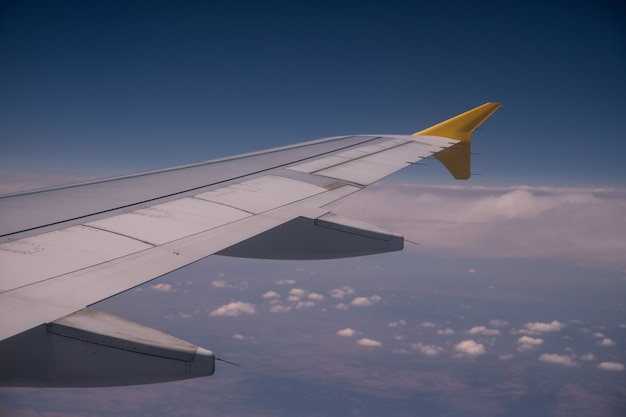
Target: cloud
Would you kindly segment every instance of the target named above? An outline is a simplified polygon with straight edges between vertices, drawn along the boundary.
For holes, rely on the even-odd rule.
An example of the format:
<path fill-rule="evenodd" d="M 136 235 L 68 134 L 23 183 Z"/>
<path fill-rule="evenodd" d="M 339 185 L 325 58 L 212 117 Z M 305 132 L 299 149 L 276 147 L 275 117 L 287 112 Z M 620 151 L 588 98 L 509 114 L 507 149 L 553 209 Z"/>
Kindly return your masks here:
<path fill-rule="evenodd" d="M 284 280 L 279 280 L 274 283 L 277 285 L 292 285 L 296 283 L 296 281 L 291 279 L 282 279 Z"/>
<path fill-rule="evenodd" d="M 407 324 L 408 323 L 404 320 L 398 320 L 400 321 L 396 321 L 388 323 L 389 328 L 390 327 L 394 327 L 403 326 Z"/>
<path fill-rule="evenodd" d="M 344 287 L 334 289 L 330 291 L 329 292 L 332 298 L 342 299 L 346 296 L 355 294 L 355 293 L 354 289 L 348 286 L 342 286 Z"/>
<path fill-rule="evenodd" d="M 174 290 L 174 288 L 171 284 L 163 283 L 160 283 L 150 286 L 151 289 L 161 292 L 169 292 Z"/>
<path fill-rule="evenodd" d="M 367 338 L 362 338 L 357 341 L 357 345 L 358 344 L 362 346 L 373 347 L 378 347 L 382 346 L 382 342 L 375 340 Z"/>
<path fill-rule="evenodd" d="M 270 312 L 275 313 L 284 313 L 289 312 L 292 308 L 291 306 L 279 305 L 275 305 L 270 308 Z"/>
<path fill-rule="evenodd" d="M 319 301 L 324 300 L 325 298 L 322 294 L 314 293 L 310 293 L 308 296 L 308 298 L 312 300 Z"/>
<path fill-rule="evenodd" d="M 239 340 L 245 340 L 245 337 L 243 335 L 239 334 L 235 334 L 234 336 L 233 334 L 233 338 Z"/>
<path fill-rule="evenodd" d="M 443 330 L 439 330 L 438 329 L 437 334 L 442 335 L 449 335 L 454 334 L 454 330 L 449 328 L 447 328 Z"/>
<path fill-rule="evenodd" d="M 375 295 L 369 298 L 365 297 L 358 297 L 354 298 L 350 304 L 350 305 L 355 306 L 370 306 L 377 302 L 381 300 L 380 296 Z"/>
<path fill-rule="evenodd" d="M 519 352 L 523 352 L 531 350 L 544 343 L 544 340 L 540 338 L 534 338 L 527 336 L 523 336 L 518 339 L 518 343 L 520 344 L 517 349 Z"/>
<path fill-rule="evenodd" d="M 555 320 L 550 323 L 535 322 L 531 322 L 524 324 L 523 329 L 519 331 L 520 333 L 535 334 L 559 331 L 567 325 L 559 322 Z"/>
<path fill-rule="evenodd" d="M 626 261 L 623 255 L 626 251 L 626 222 L 614 220 L 626 218 L 626 191 L 611 189 L 588 189 L 516 186 L 499 187 L 455 185 L 445 186 L 408 184 L 385 184 L 385 187 L 374 187 L 333 204 L 332 209 L 338 213 L 358 213 L 358 219 L 371 223 L 375 223 L 388 230 L 400 230 L 408 238 L 420 236 L 418 241 L 428 243 L 419 250 L 439 253 L 443 250 L 452 255 L 459 254 L 467 257 L 552 259 L 595 264 L 625 266 Z M 415 207 L 420 207 L 420 216 L 415 215 Z M 391 206 L 395 207 L 393 211 L 387 210 Z"/>
<path fill-rule="evenodd" d="M 504 320 L 497 319 L 493 319 L 488 322 L 488 324 L 494 327 L 503 327 L 509 324 L 509 322 Z"/>
<path fill-rule="evenodd" d="M 354 336 L 357 332 L 354 330 L 350 328 L 346 328 L 346 329 L 339 330 L 335 333 L 338 335 L 344 337 L 350 337 Z"/>
<path fill-rule="evenodd" d="M 473 340 L 465 340 L 455 345 L 455 350 L 463 355 L 472 356 L 479 356 L 485 354 L 485 349 L 483 344 L 478 343 Z"/>
<path fill-rule="evenodd" d="M 289 291 L 289 295 L 292 296 L 301 298 L 302 297 L 307 293 L 307 291 L 299 288 L 293 288 Z"/>
<path fill-rule="evenodd" d="M 296 309 L 309 308 L 314 306 L 315 304 L 314 302 L 310 301 L 301 301 L 297 303 L 296 308 Z"/>
<path fill-rule="evenodd" d="M 580 360 L 587 361 L 592 361 L 597 359 L 595 355 L 592 353 L 588 353 L 583 355 L 580 357 Z"/>
<path fill-rule="evenodd" d="M 264 298 L 269 299 L 280 298 L 280 295 L 277 293 L 273 291 L 268 291 L 261 296 Z"/>
<path fill-rule="evenodd" d="M 610 371 L 624 371 L 625 367 L 624 364 L 619 363 L 615 362 L 602 362 L 597 365 L 598 369 Z"/>
<path fill-rule="evenodd" d="M 238 301 L 222 306 L 215 310 L 210 313 L 211 316 L 225 316 L 234 317 L 238 316 L 242 314 L 247 314 L 251 315 L 256 313 L 255 306 L 252 304 Z"/>
<path fill-rule="evenodd" d="M 430 322 L 424 322 L 420 323 L 421 326 L 429 328 L 432 328 L 438 326 L 434 323 Z"/>
<path fill-rule="evenodd" d="M 613 346 L 617 343 L 611 339 L 607 338 L 604 338 L 602 341 L 598 342 L 598 345 L 606 347 L 611 346 Z"/>
<path fill-rule="evenodd" d="M 543 344 L 543 339 L 539 338 L 534 338 L 526 336 L 523 336 L 518 339 L 518 342 L 522 344 L 539 345 Z"/>
<path fill-rule="evenodd" d="M 477 326 L 472 328 L 467 332 L 470 334 L 479 334 L 491 336 L 500 334 L 500 331 L 496 329 L 488 329 L 484 326 Z"/>
<path fill-rule="evenodd" d="M 436 356 L 443 352 L 443 348 L 440 347 L 435 345 L 430 345 L 424 344 L 420 342 L 421 343 L 415 343 L 411 345 L 412 348 L 419 351 L 424 354 L 428 356 Z"/>
<path fill-rule="evenodd" d="M 569 356 L 564 355 L 552 354 L 541 354 L 538 359 L 543 362 L 566 366 L 571 367 L 578 366 L 576 362 L 572 360 Z"/>
<path fill-rule="evenodd" d="M 174 315 L 175 314 L 166 315 L 165 318 L 169 320 L 176 319 L 188 319 L 193 317 L 193 314 L 186 313 L 182 312 L 178 312 L 178 313 Z"/>
<path fill-rule="evenodd" d="M 224 280 L 213 280 L 211 283 L 212 286 L 216 287 L 221 288 L 225 287 L 226 283 Z"/>
<path fill-rule="evenodd" d="M 514 355 L 512 354 L 502 354 L 504 355 L 499 355 L 498 358 L 500 360 L 510 360 L 514 358 Z"/>

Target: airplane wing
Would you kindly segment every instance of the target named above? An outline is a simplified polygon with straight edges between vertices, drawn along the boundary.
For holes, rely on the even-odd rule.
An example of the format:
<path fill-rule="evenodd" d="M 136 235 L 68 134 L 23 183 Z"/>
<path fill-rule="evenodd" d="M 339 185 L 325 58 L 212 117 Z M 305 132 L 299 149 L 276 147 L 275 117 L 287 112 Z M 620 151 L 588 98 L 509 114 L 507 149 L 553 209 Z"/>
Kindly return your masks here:
<path fill-rule="evenodd" d="M 403 237 L 372 226 L 334 215 L 325 206 L 427 157 L 436 156 L 457 180 L 470 178 L 470 141 L 473 130 L 500 107 L 499 103 L 488 103 L 412 135 L 363 135 L 335 137 L 162 170 L 0 196 L 0 386 L 96 386 L 137 384 L 197 377 L 214 373 L 214 353 L 153 329 L 88 307 L 96 303 L 213 254 L 266 259 L 326 259 L 402 250 Z"/>

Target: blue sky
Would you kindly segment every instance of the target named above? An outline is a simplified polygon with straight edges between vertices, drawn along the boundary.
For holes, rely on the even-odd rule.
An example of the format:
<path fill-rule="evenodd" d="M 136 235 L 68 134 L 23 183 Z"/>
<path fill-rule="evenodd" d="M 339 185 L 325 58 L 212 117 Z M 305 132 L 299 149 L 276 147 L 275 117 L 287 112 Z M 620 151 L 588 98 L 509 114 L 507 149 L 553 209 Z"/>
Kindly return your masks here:
<path fill-rule="evenodd" d="M 626 94 L 623 10 L 611 2 L 546 2 L 460 4 L 453 2 L 262 3 L 174 2 L 25 2 L 4 2 L 1 15 L 0 51 L 2 55 L 0 115 L 3 171 L 31 170 L 68 175 L 102 175 L 166 166 L 338 134 L 369 133 L 411 133 L 487 101 L 501 101 L 505 106 L 476 139 L 477 169 L 484 175 L 476 181 L 608 185 L 623 185 L 625 171 L 621 162 L 625 149 L 620 135 Z"/>
<path fill-rule="evenodd" d="M 336 212 L 400 232 L 421 245 L 397 254 L 324 262 L 264 262 L 213 257 L 100 304 L 99 308 L 190 340 L 242 364 L 239 368 L 220 365 L 214 377 L 177 383 L 125 388 L 69 390 L 0 389 L 0 415 L 139 415 L 363 415 L 485 416 L 490 415 L 621 415 L 626 407 L 626 325 L 623 297 L 626 292 L 626 206 L 623 121 L 626 110 L 626 19 L 618 2 L 468 2 L 282 2 L 7 2 L 0 6 L 0 178 L 1 191 L 170 166 L 329 136 L 359 133 L 412 133 L 487 101 L 504 103 L 474 136 L 474 171 L 483 175 L 455 183 L 436 161 L 407 169 L 369 190 L 336 205 Z"/>

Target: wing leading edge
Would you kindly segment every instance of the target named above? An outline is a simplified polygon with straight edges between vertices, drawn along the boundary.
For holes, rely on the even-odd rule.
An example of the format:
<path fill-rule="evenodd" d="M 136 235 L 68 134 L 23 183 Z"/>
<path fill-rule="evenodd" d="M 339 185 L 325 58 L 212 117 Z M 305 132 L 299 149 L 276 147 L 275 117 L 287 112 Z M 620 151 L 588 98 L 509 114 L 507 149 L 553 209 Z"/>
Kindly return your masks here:
<path fill-rule="evenodd" d="M 124 385 L 190 378 L 214 373 L 214 357 L 211 352 L 120 318 L 97 312 L 88 306 L 213 254 L 245 257 L 283 259 L 322 259 L 380 253 L 403 249 L 402 236 L 334 215 L 325 206 L 420 160 L 435 155 L 457 179 L 469 179 L 471 133 L 499 107 L 500 103 L 488 103 L 412 135 L 361 135 L 329 138 L 255 153 L 152 172 L 4 196 L 0 197 L 0 266 L 0 355 L 15 359 L 0 363 L 0 385 L 37 386 L 87 386 Z M 103 323 L 112 321 L 122 330 L 112 335 Z M 128 336 L 139 332 L 150 334 L 149 343 Z M 153 355 L 153 349 L 167 353 L 149 360 L 135 355 Z M 97 350 L 99 365 L 92 359 Z M 146 364 L 133 368 L 128 363 Z"/>

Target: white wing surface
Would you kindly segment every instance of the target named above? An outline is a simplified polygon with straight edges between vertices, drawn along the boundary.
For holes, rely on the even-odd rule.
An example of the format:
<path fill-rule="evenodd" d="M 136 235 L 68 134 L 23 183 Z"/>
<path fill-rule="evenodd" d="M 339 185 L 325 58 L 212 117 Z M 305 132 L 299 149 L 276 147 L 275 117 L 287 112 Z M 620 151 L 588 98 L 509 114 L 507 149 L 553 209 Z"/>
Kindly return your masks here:
<path fill-rule="evenodd" d="M 459 179 L 469 178 L 469 134 L 499 107 L 499 103 L 488 103 L 413 135 L 367 135 L 335 137 L 259 152 L 145 173 L 8 195 L 0 196 L 0 304 L 0 385 L 53 386 L 93 386 L 133 384 L 187 378 L 213 374 L 215 358 L 211 352 L 137 324 L 86 307 L 213 254 L 274 259 L 318 259 L 362 255 L 403 249 L 402 236 L 332 215 L 325 206 L 420 160 L 434 155 Z M 98 365 L 77 353 L 87 348 L 100 355 Z"/>

